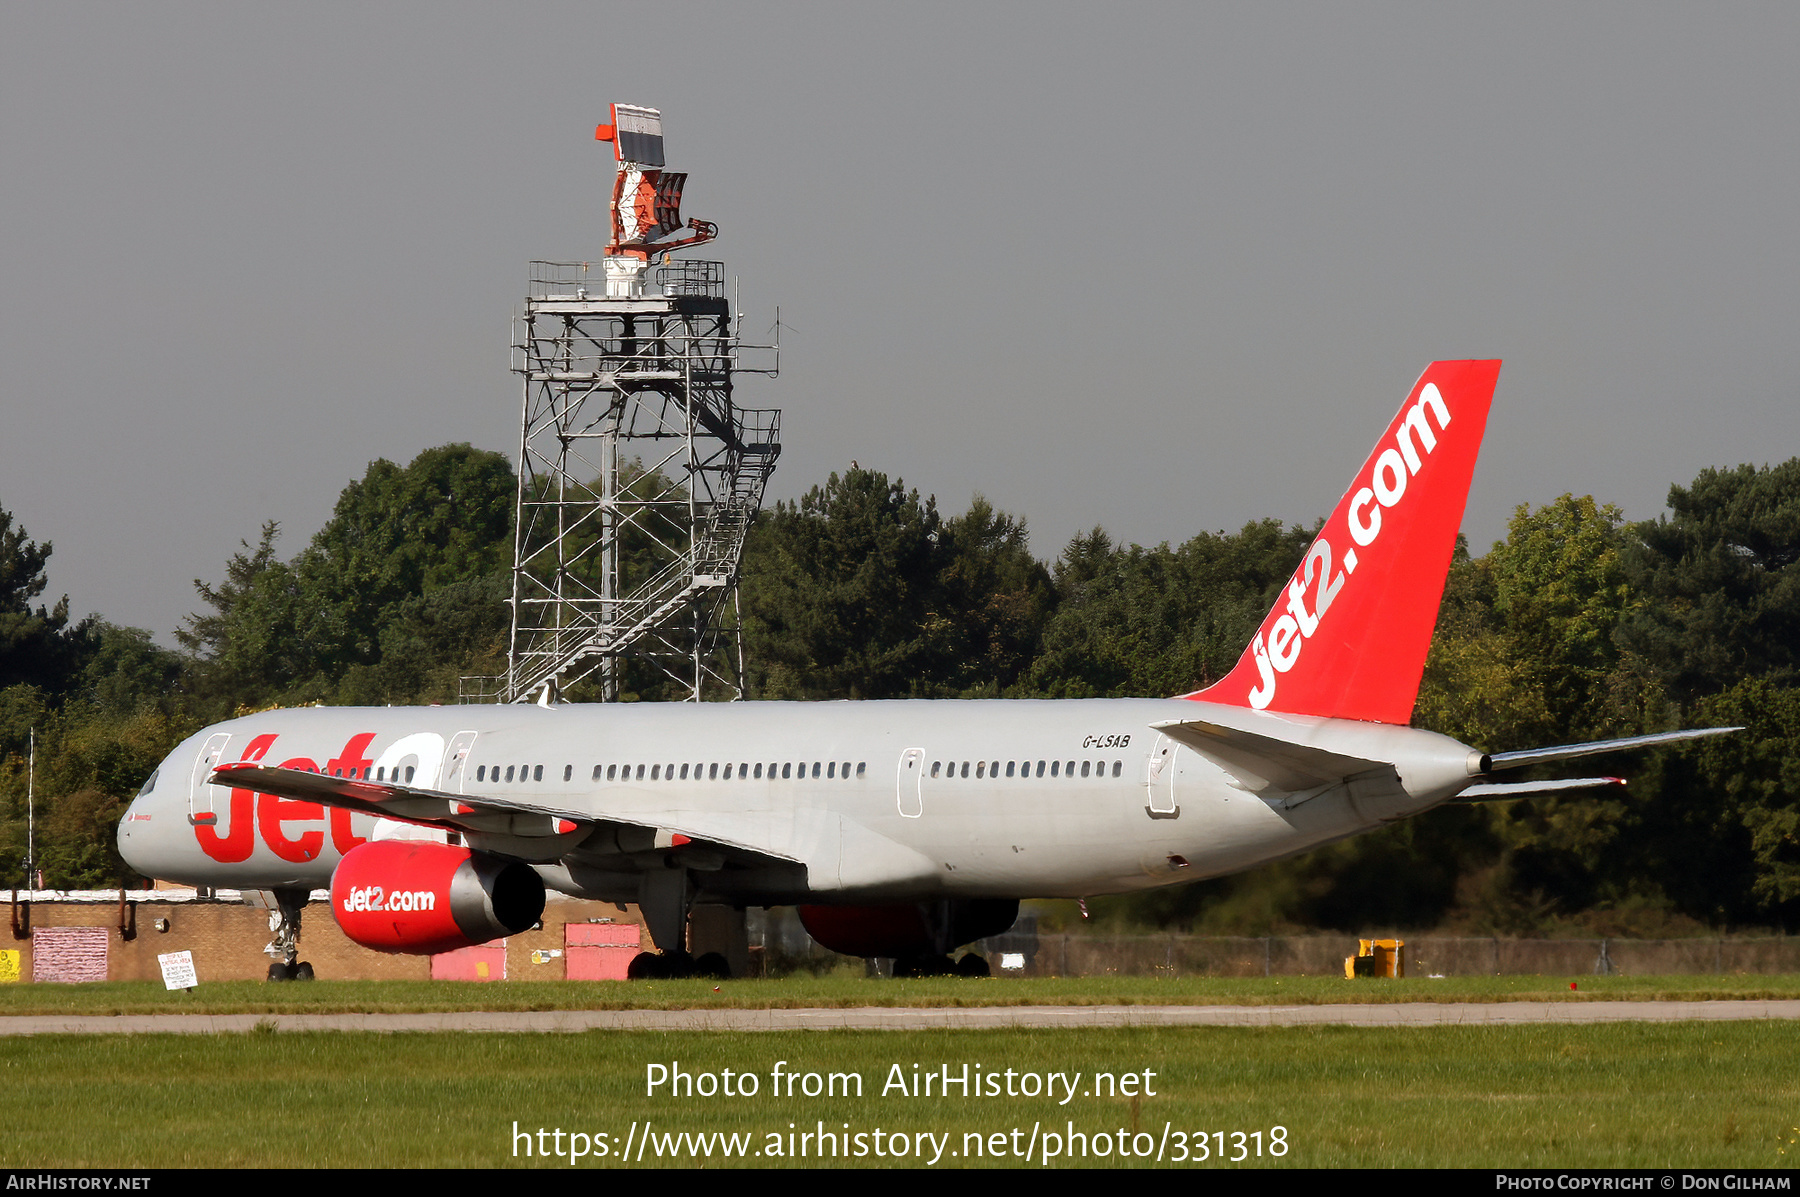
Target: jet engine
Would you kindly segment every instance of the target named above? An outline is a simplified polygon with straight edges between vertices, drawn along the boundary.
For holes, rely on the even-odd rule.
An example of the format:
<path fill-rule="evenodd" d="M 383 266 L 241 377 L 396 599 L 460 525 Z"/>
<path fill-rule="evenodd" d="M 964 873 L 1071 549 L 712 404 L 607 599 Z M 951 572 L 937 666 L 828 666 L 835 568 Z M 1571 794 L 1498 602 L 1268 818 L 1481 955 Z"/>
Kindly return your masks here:
<path fill-rule="evenodd" d="M 942 956 L 958 946 L 1007 931 L 1018 918 L 1018 900 L 972 899 L 857 906 L 799 906 L 801 923 L 814 940 L 833 951 L 854 956 L 908 958 Z"/>
<path fill-rule="evenodd" d="M 439 843 L 385 840 L 360 844 L 344 856 L 332 875 L 331 904 L 335 920 L 350 939 L 367 948 L 390 953 L 433 954 L 470 946 L 528 929 L 540 919 L 545 905 L 545 887 L 536 872 L 522 863 Z"/>

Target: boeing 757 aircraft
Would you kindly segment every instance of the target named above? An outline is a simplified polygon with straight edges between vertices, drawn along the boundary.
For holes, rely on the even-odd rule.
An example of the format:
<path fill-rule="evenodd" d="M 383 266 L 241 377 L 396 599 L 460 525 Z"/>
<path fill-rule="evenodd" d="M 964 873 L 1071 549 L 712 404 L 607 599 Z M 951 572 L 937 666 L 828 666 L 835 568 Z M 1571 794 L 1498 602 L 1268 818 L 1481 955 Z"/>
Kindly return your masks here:
<path fill-rule="evenodd" d="M 119 824 L 120 854 L 140 874 L 198 885 L 274 892 L 280 912 L 271 979 L 312 974 L 296 956 L 301 912 L 312 889 L 330 887 L 332 913 L 350 939 L 379 951 L 433 954 L 525 930 L 541 917 L 546 889 L 639 906 L 660 955 L 639 957 L 637 975 L 719 970 L 723 961 L 687 958 L 685 925 L 694 904 L 798 905 L 809 933 L 832 950 L 929 968 L 959 946 L 1008 929 L 1022 899 L 1119 893 L 1235 873 L 1449 803 L 1620 783 L 1610 777 L 1509 784 L 1494 779 L 1511 768 L 1732 730 L 1714 729 L 1491 754 L 1409 724 L 1500 365 L 1497 360 L 1434 362 L 1417 381 L 1232 671 L 1206 690 L 1167 699 L 315 708 L 268 711 L 208 727 L 177 747 L 145 784 Z"/>

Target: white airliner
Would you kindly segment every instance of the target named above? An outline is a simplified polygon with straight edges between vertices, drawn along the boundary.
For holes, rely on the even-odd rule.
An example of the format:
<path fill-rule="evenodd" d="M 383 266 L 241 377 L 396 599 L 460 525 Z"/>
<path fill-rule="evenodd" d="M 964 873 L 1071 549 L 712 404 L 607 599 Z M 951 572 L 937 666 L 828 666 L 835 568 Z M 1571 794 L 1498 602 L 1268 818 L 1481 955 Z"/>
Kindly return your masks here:
<path fill-rule="evenodd" d="M 1011 926 L 1021 899 L 1118 893 L 1230 874 L 1443 805 L 1618 783 L 1613 777 L 1507 784 L 1492 780 L 1498 770 L 1732 730 L 1712 729 L 1490 755 L 1409 723 L 1499 369 L 1498 361 L 1435 362 L 1418 380 L 1232 672 L 1205 690 L 1171 699 L 314 708 L 270 711 L 208 727 L 176 748 L 146 783 L 119 824 L 120 854 L 140 874 L 198 885 L 274 892 L 281 914 L 270 978 L 312 975 L 296 958 L 300 913 L 311 890 L 330 886 L 333 915 L 351 939 L 384 952 L 434 953 L 528 929 L 542 914 L 546 886 L 575 896 L 639 904 L 660 956 L 640 957 L 638 975 L 718 970 L 722 961 L 686 957 L 686 923 L 693 904 L 798 905 L 810 934 L 835 951 L 924 963 Z"/>

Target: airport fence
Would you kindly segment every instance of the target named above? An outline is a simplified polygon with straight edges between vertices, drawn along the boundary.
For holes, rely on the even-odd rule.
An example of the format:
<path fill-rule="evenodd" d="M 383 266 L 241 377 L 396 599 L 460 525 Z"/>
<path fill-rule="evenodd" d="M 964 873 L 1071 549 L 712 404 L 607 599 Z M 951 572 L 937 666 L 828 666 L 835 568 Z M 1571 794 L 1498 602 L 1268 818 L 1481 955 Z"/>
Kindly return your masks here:
<path fill-rule="evenodd" d="M 1357 936 L 1335 934 L 1255 937 L 1220 937 L 1179 934 L 1113 934 L 1038 930 L 1027 915 L 1012 931 L 970 946 L 988 957 L 996 972 L 1030 976 L 1269 976 L 1342 975 L 1345 957 L 1358 951 Z M 1718 937 L 1669 939 L 1586 938 L 1578 939 L 1524 939 L 1401 934 L 1405 944 L 1405 965 L 1408 976 L 1773 974 L 1800 972 L 1800 936 Z M 750 922 L 751 943 L 767 971 L 820 971 L 840 965 L 844 959 L 815 944 L 789 911 L 770 911 Z M 1368 938 L 1397 936 L 1392 930 L 1380 929 L 1364 933 Z"/>
<path fill-rule="evenodd" d="M 1800 972 L 1800 937 L 1673 939 L 1511 939 L 1478 937 L 1400 936 L 1405 943 L 1405 967 L 1409 976 L 1763 974 Z M 981 945 L 996 965 L 1009 953 L 1018 959 L 1020 974 L 1042 976 L 1235 976 L 1342 975 L 1345 957 L 1357 952 L 1356 936 L 1209 937 L 1176 935 L 1095 935 L 1052 933 L 995 937 Z"/>

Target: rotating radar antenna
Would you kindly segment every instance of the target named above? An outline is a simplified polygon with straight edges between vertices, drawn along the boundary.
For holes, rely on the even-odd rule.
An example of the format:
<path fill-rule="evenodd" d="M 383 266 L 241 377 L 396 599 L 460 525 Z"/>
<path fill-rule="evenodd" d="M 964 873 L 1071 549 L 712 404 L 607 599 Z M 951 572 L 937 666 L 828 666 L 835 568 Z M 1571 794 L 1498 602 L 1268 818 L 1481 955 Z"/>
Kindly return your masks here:
<path fill-rule="evenodd" d="M 746 344 L 734 296 L 726 298 L 723 262 L 670 257 L 717 238 L 716 225 L 680 216 L 687 174 L 665 170 L 661 112 L 619 103 L 595 136 L 614 148 L 609 237 L 601 262 L 533 262 L 525 305 L 516 319 L 512 369 L 524 380 L 507 673 L 462 681 L 463 701 L 551 701 L 562 695 L 610 701 L 649 691 L 691 700 L 743 697 L 743 662 L 737 603 L 738 571 L 745 539 L 780 451 L 780 411 L 740 406 L 736 393 L 739 376 L 778 374 L 779 343 Z"/>

